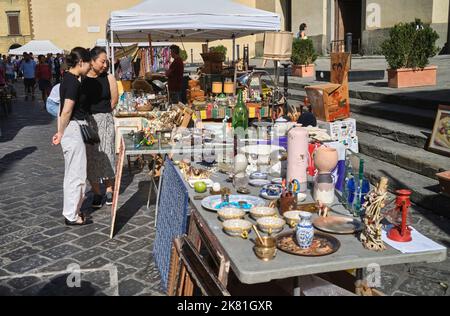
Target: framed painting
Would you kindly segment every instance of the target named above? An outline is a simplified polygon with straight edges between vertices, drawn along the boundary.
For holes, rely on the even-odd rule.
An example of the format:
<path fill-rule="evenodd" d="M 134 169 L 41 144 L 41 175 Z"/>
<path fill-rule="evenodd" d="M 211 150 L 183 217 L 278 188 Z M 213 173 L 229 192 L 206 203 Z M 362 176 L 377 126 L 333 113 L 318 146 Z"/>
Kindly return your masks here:
<path fill-rule="evenodd" d="M 438 110 L 436 119 L 431 138 L 429 146 L 429 151 L 430 151 L 450 157 L 450 106 L 445 105 L 441 105 Z"/>

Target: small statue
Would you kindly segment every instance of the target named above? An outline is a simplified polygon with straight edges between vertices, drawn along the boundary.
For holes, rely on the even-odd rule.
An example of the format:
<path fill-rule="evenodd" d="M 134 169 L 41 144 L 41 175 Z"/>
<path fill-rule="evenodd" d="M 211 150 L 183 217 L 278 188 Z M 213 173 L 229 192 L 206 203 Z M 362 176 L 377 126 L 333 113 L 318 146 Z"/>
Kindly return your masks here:
<path fill-rule="evenodd" d="M 363 206 L 365 213 L 364 222 L 365 226 L 361 236 L 361 240 L 365 248 L 374 251 L 382 251 L 387 248 L 382 240 L 382 226 L 381 222 L 383 218 L 381 211 L 385 206 L 385 202 L 387 195 L 388 179 L 383 177 L 376 188 L 369 193 L 365 198 L 366 201 Z"/>

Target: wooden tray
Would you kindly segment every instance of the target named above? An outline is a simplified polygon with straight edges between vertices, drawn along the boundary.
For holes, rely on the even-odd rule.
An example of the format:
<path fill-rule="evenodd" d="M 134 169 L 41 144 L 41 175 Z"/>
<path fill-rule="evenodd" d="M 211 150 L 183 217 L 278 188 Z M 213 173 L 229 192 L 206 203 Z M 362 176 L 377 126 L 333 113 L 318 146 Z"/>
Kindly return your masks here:
<path fill-rule="evenodd" d="M 330 255 L 338 251 L 341 245 L 337 239 L 332 236 L 316 231 L 315 233 L 313 245 L 310 249 L 302 249 L 298 246 L 295 235 L 294 230 L 289 232 L 283 233 L 277 236 L 277 248 L 283 252 L 299 256 L 312 257 L 318 257 Z M 321 245 L 318 247 L 316 246 Z"/>

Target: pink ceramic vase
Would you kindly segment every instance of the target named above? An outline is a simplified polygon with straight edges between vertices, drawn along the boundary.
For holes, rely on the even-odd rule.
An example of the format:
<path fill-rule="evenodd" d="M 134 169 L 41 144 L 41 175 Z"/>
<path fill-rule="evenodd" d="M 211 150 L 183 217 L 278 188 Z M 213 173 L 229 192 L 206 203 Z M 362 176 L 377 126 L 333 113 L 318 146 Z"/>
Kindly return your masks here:
<path fill-rule="evenodd" d="M 287 180 L 289 181 L 298 180 L 300 184 L 300 192 L 305 193 L 307 190 L 307 176 L 308 158 L 309 136 L 308 132 L 305 128 L 297 127 L 290 130 L 288 134 L 288 157 Z"/>
<path fill-rule="evenodd" d="M 338 159 L 339 159 L 337 150 L 333 148 L 324 147 L 324 146 L 317 149 L 314 154 L 314 163 L 319 173 L 319 174 L 330 173 L 335 169 L 338 163 Z"/>

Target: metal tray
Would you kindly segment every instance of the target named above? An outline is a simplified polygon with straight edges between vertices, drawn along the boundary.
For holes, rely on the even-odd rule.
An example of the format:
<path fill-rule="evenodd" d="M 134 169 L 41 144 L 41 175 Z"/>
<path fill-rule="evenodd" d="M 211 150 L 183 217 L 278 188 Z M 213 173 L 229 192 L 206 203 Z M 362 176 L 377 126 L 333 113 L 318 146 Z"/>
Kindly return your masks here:
<path fill-rule="evenodd" d="M 355 219 L 350 217 L 334 216 L 327 217 L 320 217 L 314 220 L 313 225 L 318 229 L 325 232 L 335 234 L 354 234 L 363 230 L 363 224 L 359 221 Z"/>
<path fill-rule="evenodd" d="M 339 241 L 334 237 L 324 233 L 315 231 L 313 246 L 309 249 L 302 249 L 298 246 L 295 235 L 294 230 L 289 232 L 283 233 L 277 236 L 277 248 L 283 252 L 298 256 L 311 257 L 320 257 L 330 255 L 338 251 L 341 245 Z"/>

